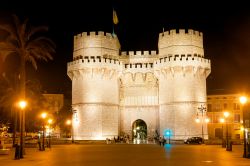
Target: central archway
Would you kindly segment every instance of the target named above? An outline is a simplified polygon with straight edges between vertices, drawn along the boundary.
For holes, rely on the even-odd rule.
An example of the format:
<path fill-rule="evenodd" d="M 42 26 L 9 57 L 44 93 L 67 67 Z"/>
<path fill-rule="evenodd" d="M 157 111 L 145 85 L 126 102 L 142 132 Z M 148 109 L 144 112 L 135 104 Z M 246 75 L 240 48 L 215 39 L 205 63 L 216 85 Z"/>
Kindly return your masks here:
<path fill-rule="evenodd" d="M 146 121 L 140 120 L 142 119 L 137 119 L 137 120 L 133 122 L 132 127 L 132 133 L 133 141 L 139 143 L 146 142 L 147 140 L 147 126 L 145 122 Z"/>

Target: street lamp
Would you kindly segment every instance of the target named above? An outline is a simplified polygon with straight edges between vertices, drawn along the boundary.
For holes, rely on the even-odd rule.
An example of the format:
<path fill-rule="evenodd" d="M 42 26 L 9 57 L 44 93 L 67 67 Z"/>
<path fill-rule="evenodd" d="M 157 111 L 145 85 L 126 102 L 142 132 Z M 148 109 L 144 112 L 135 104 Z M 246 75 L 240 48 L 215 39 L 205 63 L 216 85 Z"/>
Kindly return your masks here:
<path fill-rule="evenodd" d="M 199 117 L 199 113 L 201 113 L 201 118 L 202 120 L 201 119 L 202 125 L 201 123 L 202 127 L 202 141 L 204 144 L 204 128 L 203 130 L 204 117 L 206 114 L 206 106 L 205 108 L 202 104 L 200 107 L 198 107 L 197 117 L 196 122 L 199 123 L 200 121 L 198 117 Z M 208 123 L 209 121 L 208 117 L 207 119 L 206 117 L 205 122 Z"/>
<path fill-rule="evenodd" d="M 74 143 L 73 134 L 73 125 L 71 120 L 67 120 L 66 122 L 66 126 L 67 125 L 71 127 L 70 131 L 71 130 L 72 143 Z"/>
<path fill-rule="evenodd" d="M 19 152 L 20 158 L 23 158 L 24 150 L 24 143 L 25 143 L 23 139 L 25 130 L 25 109 L 27 105 L 27 102 L 24 100 L 20 100 L 18 103 L 18 105 L 21 111 L 20 114 L 20 147 Z"/>
<path fill-rule="evenodd" d="M 221 117 L 220 122 L 222 125 L 222 147 L 225 147 L 223 135 L 224 131 L 223 130 L 223 123 L 226 121 L 224 120 L 226 119 L 222 118 Z"/>
<path fill-rule="evenodd" d="M 248 157 L 246 153 L 246 131 L 245 120 L 244 109 L 243 109 L 245 104 L 247 103 L 247 97 L 243 96 L 242 95 L 239 99 L 241 104 L 242 104 L 242 108 L 243 120 L 243 129 L 244 127 L 243 132 L 244 146 L 243 158 L 247 158 Z"/>
<path fill-rule="evenodd" d="M 52 119 L 48 119 L 48 125 L 49 123 L 48 127 L 49 125 L 48 132 L 49 136 L 48 134 L 49 139 L 49 142 L 48 147 L 51 148 L 51 133 L 52 129 L 51 125 L 53 121 Z"/>
<path fill-rule="evenodd" d="M 229 116 L 230 115 L 229 112 L 224 112 L 224 116 L 226 121 L 226 146 L 228 151 L 229 149 L 229 142 L 228 129 L 228 119 L 227 119 Z"/>
<path fill-rule="evenodd" d="M 45 121 L 43 121 L 43 138 L 42 149 L 44 152 L 45 148 Z M 44 119 L 47 117 L 47 113 L 45 112 L 44 111 L 41 115 L 41 118 Z"/>

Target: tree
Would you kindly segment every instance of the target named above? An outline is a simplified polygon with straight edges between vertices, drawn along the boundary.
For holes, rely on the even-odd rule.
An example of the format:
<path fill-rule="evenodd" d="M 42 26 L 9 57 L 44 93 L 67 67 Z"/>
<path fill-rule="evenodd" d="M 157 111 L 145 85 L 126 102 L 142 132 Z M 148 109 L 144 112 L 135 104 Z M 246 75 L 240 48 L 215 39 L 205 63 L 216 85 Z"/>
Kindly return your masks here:
<path fill-rule="evenodd" d="M 25 99 L 25 87 L 26 74 L 25 70 L 26 62 L 29 61 L 36 70 L 37 68 L 37 64 L 36 60 L 42 60 L 47 61 L 53 59 L 52 54 L 55 53 L 55 45 L 53 41 L 46 37 L 40 34 L 48 31 L 48 27 L 44 26 L 33 27 L 28 24 L 28 19 L 25 19 L 22 23 L 16 15 L 12 15 L 12 21 L 6 24 L 0 25 L 0 31 L 4 32 L 7 34 L 3 41 L 0 41 L 0 54 L 2 62 L 5 58 L 11 55 L 13 55 L 19 58 L 20 64 L 19 76 L 20 82 L 20 99 Z M 23 147 L 23 134 L 25 130 L 25 113 L 26 112 L 22 111 L 22 115 L 20 116 L 22 121 L 21 132 L 21 150 Z"/>
<path fill-rule="evenodd" d="M 0 120 L 0 124 L 5 124 L 5 125 L 9 124 L 10 130 L 13 131 L 13 146 L 15 143 L 16 134 L 18 123 L 18 109 L 16 109 L 16 103 L 18 99 L 19 88 L 18 83 L 19 81 L 16 75 L 11 75 L 7 77 L 5 74 L 2 76 L 0 76 L 0 114 L 1 118 Z M 37 131 L 40 125 L 38 125 L 36 120 L 37 116 L 36 113 L 42 109 L 43 109 L 46 102 L 45 98 L 42 94 L 42 89 L 39 81 L 34 80 L 36 81 L 26 81 L 26 86 L 27 86 L 26 90 L 27 96 L 26 94 L 26 99 L 29 103 L 28 112 L 33 112 L 29 114 L 28 115 L 28 119 L 26 131 Z"/>
<path fill-rule="evenodd" d="M 12 22 L 8 23 L 9 24 L 0 25 L 0 30 L 6 32 L 7 34 L 6 38 L 0 42 L 0 55 L 3 62 L 7 56 L 12 55 L 19 57 L 20 63 L 20 87 L 21 97 L 25 97 L 25 66 L 27 61 L 31 62 L 32 66 L 37 70 L 37 64 L 36 60 L 42 60 L 47 61 L 53 59 L 52 55 L 55 51 L 55 45 L 53 41 L 48 38 L 44 36 L 39 35 L 40 33 L 48 31 L 48 28 L 44 26 L 32 27 L 28 25 L 28 19 L 22 22 L 18 18 L 15 14 L 11 17 L 13 18 Z"/>
<path fill-rule="evenodd" d="M 55 115 L 56 119 L 56 123 L 60 128 L 61 134 L 65 133 L 69 133 L 70 131 L 69 125 L 68 127 L 66 124 L 66 120 L 71 120 L 72 118 L 72 113 L 71 100 L 69 98 L 65 97 L 64 100 L 64 104 L 60 111 Z"/>

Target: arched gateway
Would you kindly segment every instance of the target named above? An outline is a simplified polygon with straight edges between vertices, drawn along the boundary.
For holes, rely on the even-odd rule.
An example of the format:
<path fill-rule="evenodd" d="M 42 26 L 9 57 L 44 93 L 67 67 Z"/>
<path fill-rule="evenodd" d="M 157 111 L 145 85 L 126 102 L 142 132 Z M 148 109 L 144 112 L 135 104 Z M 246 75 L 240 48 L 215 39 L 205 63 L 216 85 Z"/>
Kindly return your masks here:
<path fill-rule="evenodd" d="M 134 142 L 139 141 L 139 143 L 147 140 L 147 126 L 145 122 L 146 121 L 140 120 L 142 119 L 137 119 L 137 120 L 133 122 L 132 127 L 132 137 L 134 141 Z"/>

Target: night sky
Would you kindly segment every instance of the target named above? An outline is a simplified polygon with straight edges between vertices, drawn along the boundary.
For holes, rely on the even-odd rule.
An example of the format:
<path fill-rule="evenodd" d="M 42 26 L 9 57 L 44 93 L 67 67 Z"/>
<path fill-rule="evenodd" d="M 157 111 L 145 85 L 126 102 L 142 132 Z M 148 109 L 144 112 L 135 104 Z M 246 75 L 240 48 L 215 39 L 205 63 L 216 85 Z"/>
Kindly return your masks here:
<path fill-rule="evenodd" d="M 0 8 L 0 17 L 5 19 L 14 13 L 22 19 L 29 18 L 31 25 L 45 25 L 49 27 L 49 31 L 48 35 L 57 45 L 57 52 L 54 57 L 54 61 L 47 63 L 39 62 L 37 71 L 29 69 L 28 79 L 39 79 L 45 92 L 52 93 L 62 93 L 66 94 L 71 92 L 71 82 L 66 73 L 67 70 L 66 63 L 72 60 L 73 44 L 73 36 L 79 33 L 87 31 L 101 31 L 112 32 L 112 8 L 114 7 L 117 12 L 119 22 L 115 29 L 121 44 L 122 51 L 151 50 L 157 50 L 158 34 L 162 32 L 163 28 L 166 30 L 175 29 L 193 29 L 203 32 L 204 36 L 204 41 L 205 57 L 211 60 L 212 66 L 212 71 L 207 80 L 207 85 L 208 93 L 221 92 L 246 92 L 250 90 L 250 9 L 248 9 L 248 5 L 239 1 L 231 3 L 229 2 L 223 4 L 215 1 L 203 2 L 205 1 L 186 1 L 182 2 L 162 1 L 156 0 L 148 2 L 131 0 L 124 1 L 120 0 L 114 1 L 93 1 L 86 3 L 85 0 L 64 2 L 60 1 L 33 1 L 29 2 L 8 0 L 9 1 L 1 1 Z"/>

